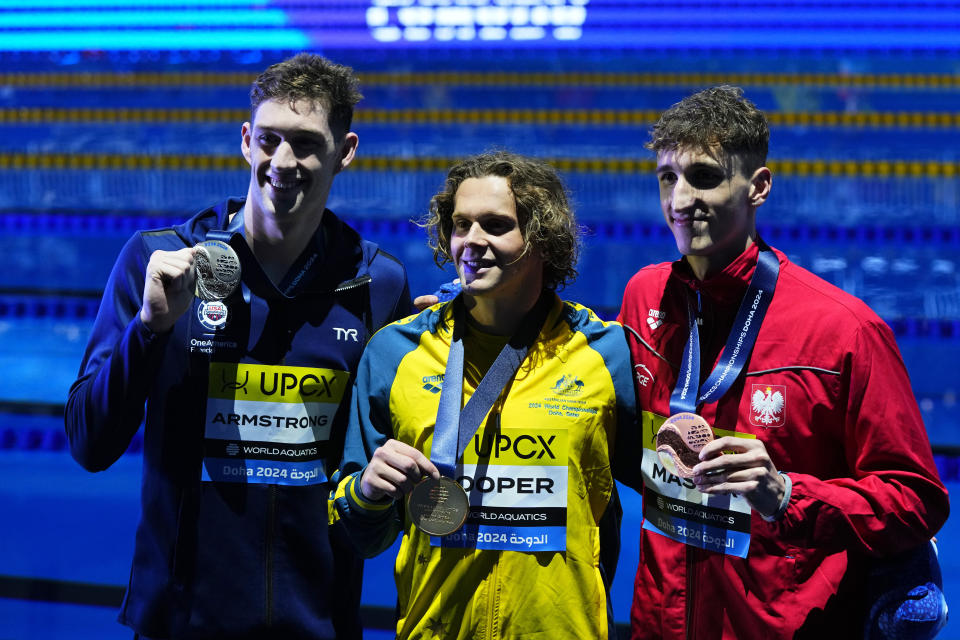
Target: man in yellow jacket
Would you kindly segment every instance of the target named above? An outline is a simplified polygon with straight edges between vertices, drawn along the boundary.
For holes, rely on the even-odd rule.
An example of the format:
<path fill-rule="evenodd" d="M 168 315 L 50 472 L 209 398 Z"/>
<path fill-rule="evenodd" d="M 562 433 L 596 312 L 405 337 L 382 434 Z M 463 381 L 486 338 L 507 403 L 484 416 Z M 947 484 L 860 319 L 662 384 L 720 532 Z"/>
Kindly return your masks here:
<path fill-rule="evenodd" d="M 359 367 L 333 518 L 342 520 L 359 550 L 370 557 L 389 547 L 401 529 L 404 537 L 395 567 L 399 601 L 397 638 L 607 638 L 615 635 L 608 594 L 618 551 L 620 508 L 613 479 L 613 443 L 618 430 L 635 428 L 635 402 L 629 354 L 620 324 L 600 321 L 588 308 L 560 300 L 554 289 L 574 279 L 579 234 L 563 185 L 549 164 L 500 151 L 468 158 L 450 169 L 444 189 L 433 198 L 427 226 L 438 265 L 453 262 L 462 285 L 460 296 L 381 329 L 369 342 Z"/>

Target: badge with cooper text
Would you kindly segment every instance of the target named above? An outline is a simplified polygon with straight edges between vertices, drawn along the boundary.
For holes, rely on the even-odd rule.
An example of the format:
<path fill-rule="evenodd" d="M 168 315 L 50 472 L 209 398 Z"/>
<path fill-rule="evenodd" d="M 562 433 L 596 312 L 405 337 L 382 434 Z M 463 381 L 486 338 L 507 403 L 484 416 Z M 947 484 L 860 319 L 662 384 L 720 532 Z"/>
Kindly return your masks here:
<path fill-rule="evenodd" d="M 682 478 L 689 478 L 693 476 L 692 468 L 699 462 L 699 453 L 705 445 L 714 440 L 714 433 L 708 422 L 698 414 L 687 412 L 682 412 L 673 415 L 662 424 L 656 435 L 656 452 L 662 463 L 671 473 Z"/>
<path fill-rule="evenodd" d="M 438 480 L 429 476 L 418 483 L 408 497 L 407 510 L 413 524 L 429 535 L 438 536 L 445 536 L 455 532 L 463 525 L 469 511 L 469 502 L 466 492 L 455 480 L 441 475 Z"/>
<path fill-rule="evenodd" d="M 228 297 L 238 287 L 241 277 L 241 267 L 239 258 L 231 246 L 219 240 L 207 240 L 197 245 L 197 251 L 195 256 L 196 278 L 196 296 L 201 299 L 209 301 L 222 300 Z"/>

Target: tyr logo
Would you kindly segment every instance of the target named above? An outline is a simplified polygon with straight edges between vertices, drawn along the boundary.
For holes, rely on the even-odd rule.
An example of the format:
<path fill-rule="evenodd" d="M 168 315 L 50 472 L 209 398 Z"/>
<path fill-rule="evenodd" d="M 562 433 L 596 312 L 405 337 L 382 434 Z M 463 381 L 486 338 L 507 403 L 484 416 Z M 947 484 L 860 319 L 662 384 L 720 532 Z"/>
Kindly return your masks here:
<path fill-rule="evenodd" d="M 351 340 L 355 342 L 359 342 L 358 337 L 358 333 L 357 329 L 349 329 L 337 327 L 333 327 L 336 337 L 337 341 L 344 341 Z"/>

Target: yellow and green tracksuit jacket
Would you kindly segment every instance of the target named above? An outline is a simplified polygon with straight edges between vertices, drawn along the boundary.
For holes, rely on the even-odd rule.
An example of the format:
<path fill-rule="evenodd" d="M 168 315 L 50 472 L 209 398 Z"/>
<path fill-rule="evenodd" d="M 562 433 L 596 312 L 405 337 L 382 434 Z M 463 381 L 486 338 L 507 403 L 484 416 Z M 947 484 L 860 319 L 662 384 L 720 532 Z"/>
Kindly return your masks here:
<path fill-rule="evenodd" d="M 635 428 L 635 399 L 628 348 L 620 324 L 600 321 L 589 309 L 555 298 L 545 324 L 515 377 L 499 397 L 457 463 L 456 477 L 469 494 L 471 507 L 464 527 L 447 537 L 432 537 L 413 527 L 401 502 L 372 502 L 361 495 L 359 477 L 375 449 L 393 437 L 429 454 L 452 331 L 452 303 L 440 304 L 382 329 L 370 340 L 359 365 L 344 454 L 331 519 L 342 521 L 360 552 L 370 557 L 389 547 L 401 529 L 404 533 L 395 568 L 399 609 L 397 638 L 492 639 L 609 638 L 613 628 L 608 592 L 619 549 L 620 508 L 612 475 L 613 441 L 618 430 Z M 506 340 L 469 330 L 465 336 L 464 405 Z"/>

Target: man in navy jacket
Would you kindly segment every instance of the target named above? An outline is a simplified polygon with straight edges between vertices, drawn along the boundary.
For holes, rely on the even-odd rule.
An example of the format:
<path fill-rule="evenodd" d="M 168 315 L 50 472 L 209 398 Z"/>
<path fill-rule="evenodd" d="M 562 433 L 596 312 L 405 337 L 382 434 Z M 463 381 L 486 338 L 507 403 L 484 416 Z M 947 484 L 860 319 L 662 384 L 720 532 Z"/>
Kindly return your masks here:
<path fill-rule="evenodd" d="M 127 243 L 113 268 L 77 380 L 70 391 L 65 420 L 72 456 L 89 471 L 105 470 L 124 453 L 142 421 L 145 425 L 141 514 L 129 584 L 119 618 L 143 638 L 359 638 L 360 562 L 336 525 L 328 524 L 329 482 L 341 453 L 347 406 L 356 366 L 366 340 L 379 327 L 411 311 L 404 267 L 394 258 L 363 239 L 325 207 L 334 176 L 352 162 L 359 139 L 350 129 L 353 107 L 361 97 L 352 70 L 315 55 L 301 54 L 267 69 L 251 86 L 251 120 L 241 126 L 241 149 L 251 168 L 248 194 L 207 209 L 177 227 L 137 232 Z M 243 276 L 234 292 L 200 299 L 196 280 L 205 259 L 228 251 L 233 248 Z"/>

